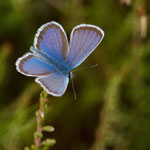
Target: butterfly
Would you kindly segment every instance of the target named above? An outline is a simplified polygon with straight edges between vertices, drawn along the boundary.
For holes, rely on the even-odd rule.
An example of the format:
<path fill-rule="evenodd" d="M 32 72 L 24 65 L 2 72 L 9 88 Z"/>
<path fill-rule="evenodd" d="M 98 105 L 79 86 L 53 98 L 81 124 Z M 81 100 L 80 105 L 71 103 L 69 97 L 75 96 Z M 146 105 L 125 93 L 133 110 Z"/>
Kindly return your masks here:
<path fill-rule="evenodd" d="M 100 28 L 94 25 L 85 24 L 81 24 L 73 28 L 70 38 L 70 44 L 68 44 L 68 40 L 65 32 L 62 26 L 58 22 L 52 21 L 42 25 L 38 30 L 35 36 L 33 45 L 30 49 L 31 52 L 27 53 L 21 57 L 16 61 L 16 67 L 17 71 L 24 75 L 32 77 L 36 77 L 35 81 L 49 94 L 55 96 L 62 96 L 66 90 L 69 82 L 69 77 L 73 75 L 71 71 L 73 69 L 80 65 L 95 49 L 99 44 L 102 40 L 104 36 L 104 31 Z"/>

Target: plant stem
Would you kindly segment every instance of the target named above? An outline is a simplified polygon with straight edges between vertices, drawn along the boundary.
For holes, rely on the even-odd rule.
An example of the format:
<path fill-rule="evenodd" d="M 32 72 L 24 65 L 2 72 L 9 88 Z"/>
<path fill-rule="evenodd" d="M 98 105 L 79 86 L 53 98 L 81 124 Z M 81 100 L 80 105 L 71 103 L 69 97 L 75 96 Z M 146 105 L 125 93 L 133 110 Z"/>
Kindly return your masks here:
<path fill-rule="evenodd" d="M 34 139 L 35 145 L 37 150 L 42 146 L 41 139 L 43 135 L 42 134 L 42 122 L 44 119 L 44 115 L 45 111 L 44 113 L 46 107 L 47 99 L 47 93 L 44 91 L 42 91 L 40 95 L 40 107 L 36 112 L 37 129 L 34 135 Z"/>

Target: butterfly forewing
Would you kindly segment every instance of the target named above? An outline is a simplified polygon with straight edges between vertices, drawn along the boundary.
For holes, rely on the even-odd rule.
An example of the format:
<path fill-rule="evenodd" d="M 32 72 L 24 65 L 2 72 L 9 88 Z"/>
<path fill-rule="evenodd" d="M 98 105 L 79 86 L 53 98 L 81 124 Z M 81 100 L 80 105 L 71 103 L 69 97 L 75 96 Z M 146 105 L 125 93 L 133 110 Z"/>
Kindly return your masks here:
<path fill-rule="evenodd" d="M 68 52 L 68 42 L 65 31 L 64 30 L 61 25 L 53 21 L 48 23 L 47 23 L 43 25 L 39 28 L 35 37 L 34 43 L 34 47 L 39 50 L 43 51 L 49 56 L 54 59 L 55 59 L 60 62 L 66 60 L 66 59 Z"/>
<path fill-rule="evenodd" d="M 81 24 L 73 29 L 71 34 L 70 41 L 70 46 L 69 53 L 67 58 L 70 66 L 71 68 L 72 69 L 76 67 L 82 63 L 90 54 L 92 52 L 93 52 L 98 45 L 100 43 L 104 36 L 104 34 L 103 30 L 96 26 L 91 25 Z"/>

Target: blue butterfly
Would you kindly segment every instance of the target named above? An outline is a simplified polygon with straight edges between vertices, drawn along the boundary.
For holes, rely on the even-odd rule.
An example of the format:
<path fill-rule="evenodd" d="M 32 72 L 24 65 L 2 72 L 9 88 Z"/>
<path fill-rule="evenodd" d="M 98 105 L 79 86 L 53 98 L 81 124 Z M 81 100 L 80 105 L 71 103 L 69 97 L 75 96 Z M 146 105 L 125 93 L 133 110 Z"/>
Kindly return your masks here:
<path fill-rule="evenodd" d="M 30 48 L 30 52 L 29 52 L 21 57 L 16 61 L 16 70 L 24 75 L 32 77 L 36 77 L 35 81 L 40 84 L 47 93 L 56 96 L 62 96 L 66 90 L 69 80 L 68 75 L 72 75 L 71 70 L 78 66 L 92 53 L 102 40 L 104 36 L 104 31 L 98 27 L 93 25 L 83 24 L 77 26 L 72 30 L 70 38 L 70 45 L 68 42 L 66 34 L 62 26 L 56 22 L 52 21 L 45 24 L 40 27 L 37 32 L 35 36 L 34 42 L 34 46 Z"/>

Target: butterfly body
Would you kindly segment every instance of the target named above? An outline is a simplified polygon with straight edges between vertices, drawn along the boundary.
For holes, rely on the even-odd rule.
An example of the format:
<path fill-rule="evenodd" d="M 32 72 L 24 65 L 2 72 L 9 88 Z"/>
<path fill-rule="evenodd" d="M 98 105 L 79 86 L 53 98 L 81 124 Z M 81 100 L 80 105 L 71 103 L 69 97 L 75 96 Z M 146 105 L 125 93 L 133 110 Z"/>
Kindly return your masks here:
<path fill-rule="evenodd" d="M 62 26 L 56 22 L 52 21 L 47 23 L 43 25 L 39 28 L 35 37 L 33 47 L 30 48 L 30 52 L 26 54 L 19 58 L 16 62 L 16 67 L 17 71 L 27 76 L 36 77 L 35 81 L 41 85 L 48 94 L 55 96 L 59 96 L 63 95 L 67 87 L 69 80 L 68 76 L 73 77 L 73 73 L 70 71 L 80 65 L 94 50 L 99 44 L 103 38 L 104 34 L 103 30 L 96 26 L 92 25 L 82 24 L 77 26 L 72 30 L 70 40 L 70 45 L 68 44 L 68 40 L 65 32 Z"/>

